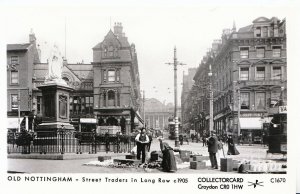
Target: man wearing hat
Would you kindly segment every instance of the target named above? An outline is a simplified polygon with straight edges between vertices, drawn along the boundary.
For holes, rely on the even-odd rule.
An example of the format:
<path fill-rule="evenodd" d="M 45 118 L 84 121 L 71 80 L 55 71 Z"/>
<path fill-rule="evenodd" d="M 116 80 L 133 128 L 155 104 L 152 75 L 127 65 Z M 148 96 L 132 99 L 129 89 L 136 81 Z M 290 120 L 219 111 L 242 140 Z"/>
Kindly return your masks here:
<path fill-rule="evenodd" d="M 145 163 L 146 151 L 146 146 L 147 146 L 149 142 L 149 138 L 145 131 L 145 127 L 141 128 L 141 132 L 137 135 L 135 139 L 137 147 L 137 159 L 140 160 L 141 152 L 142 154 L 142 163 Z"/>
<path fill-rule="evenodd" d="M 218 169 L 218 163 L 216 158 L 216 154 L 218 151 L 218 140 L 216 136 L 216 132 L 213 130 L 212 129 L 210 136 L 207 141 L 208 150 L 211 163 L 211 167 L 215 169 Z"/>

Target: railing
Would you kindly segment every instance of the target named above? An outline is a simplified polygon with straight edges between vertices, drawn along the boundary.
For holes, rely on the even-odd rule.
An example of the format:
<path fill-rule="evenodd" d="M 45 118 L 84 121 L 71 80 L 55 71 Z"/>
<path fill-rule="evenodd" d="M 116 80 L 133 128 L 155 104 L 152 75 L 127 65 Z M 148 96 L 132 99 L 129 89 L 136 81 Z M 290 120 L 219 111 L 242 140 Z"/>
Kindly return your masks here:
<path fill-rule="evenodd" d="M 61 131 L 54 132 L 52 131 L 35 132 L 33 133 L 25 131 L 18 133 L 12 133 L 8 132 L 7 137 L 7 150 L 8 154 L 13 153 L 20 153 L 24 154 L 37 153 L 43 154 L 52 153 L 58 153 L 62 154 L 67 153 L 75 153 L 80 154 L 85 153 L 94 154 L 98 152 L 113 152 L 118 153 L 122 152 L 124 153 L 129 152 L 133 148 L 135 144 L 133 136 L 126 135 L 106 134 L 100 134 L 92 132 L 83 132 Z"/>

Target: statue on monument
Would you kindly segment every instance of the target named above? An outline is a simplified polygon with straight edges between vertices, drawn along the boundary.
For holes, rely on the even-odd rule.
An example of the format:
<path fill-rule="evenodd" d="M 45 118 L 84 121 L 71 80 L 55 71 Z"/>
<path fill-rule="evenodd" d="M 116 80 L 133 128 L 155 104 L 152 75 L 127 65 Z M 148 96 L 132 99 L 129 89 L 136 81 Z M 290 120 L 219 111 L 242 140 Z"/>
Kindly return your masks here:
<path fill-rule="evenodd" d="M 55 43 L 52 49 L 51 48 L 50 54 L 48 60 L 48 81 L 53 81 L 62 82 L 62 74 L 63 60 L 60 52 L 57 45 Z"/>

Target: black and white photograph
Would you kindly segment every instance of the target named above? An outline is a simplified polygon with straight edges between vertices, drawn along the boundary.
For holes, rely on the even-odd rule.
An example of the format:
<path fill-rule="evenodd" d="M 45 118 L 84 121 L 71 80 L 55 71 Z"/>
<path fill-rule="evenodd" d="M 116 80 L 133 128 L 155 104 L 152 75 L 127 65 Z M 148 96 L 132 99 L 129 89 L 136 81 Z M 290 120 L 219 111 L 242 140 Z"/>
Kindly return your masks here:
<path fill-rule="evenodd" d="M 2 62 L 2 91 L 3 102 L 1 118 L 3 128 L 1 134 L 1 178 L 10 186 L 18 183 L 27 184 L 65 184 L 58 187 L 78 184 L 98 188 L 114 188 L 108 193 L 137 188 L 150 188 L 144 193 L 163 192 L 188 191 L 193 192 L 270 193 L 296 193 L 296 158 L 298 145 L 296 136 L 298 112 L 288 111 L 288 102 L 292 107 L 299 93 L 294 72 L 300 69 L 295 66 L 296 44 L 293 38 L 299 29 L 295 4 L 281 1 L 246 4 L 235 1 L 224 2 L 178 1 L 161 2 L 133 1 L 91 1 L 85 4 L 74 2 L 39 4 L 34 1 L 27 4 L 20 1 L 12 3 L 5 2 L 1 11 L 3 15 Z M 22 192 L 21 188 L 5 188 L 12 193 Z M 76 193 L 83 189 L 72 189 Z"/>

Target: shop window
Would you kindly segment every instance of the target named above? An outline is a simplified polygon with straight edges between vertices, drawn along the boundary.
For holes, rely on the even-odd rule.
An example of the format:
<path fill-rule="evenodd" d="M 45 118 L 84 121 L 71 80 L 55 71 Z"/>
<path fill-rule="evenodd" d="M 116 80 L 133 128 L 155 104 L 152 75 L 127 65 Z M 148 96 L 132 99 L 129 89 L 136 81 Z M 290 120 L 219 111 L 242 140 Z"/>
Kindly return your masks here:
<path fill-rule="evenodd" d="M 240 80 L 249 80 L 249 67 L 241 67 L 240 70 Z"/>
<path fill-rule="evenodd" d="M 265 80 L 265 67 L 256 67 L 256 80 Z"/>
<path fill-rule="evenodd" d="M 265 93 L 259 92 L 260 93 L 256 93 L 255 101 L 256 107 L 256 109 L 265 109 L 265 99 L 266 101 L 265 97 Z"/>
<path fill-rule="evenodd" d="M 256 47 L 256 56 L 259 58 L 264 58 L 265 56 L 265 47 Z"/>
<path fill-rule="evenodd" d="M 241 107 L 239 108 L 244 109 L 249 109 L 250 104 L 249 93 L 240 93 L 240 101 Z"/>
<path fill-rule="evenodd" d="M 249 47 L 241 47 L 240 50 L 240 58 L 243 58 L 241 59 L 245 58 L 249 58 Z"/>

